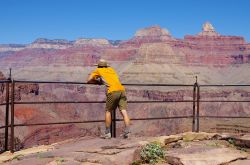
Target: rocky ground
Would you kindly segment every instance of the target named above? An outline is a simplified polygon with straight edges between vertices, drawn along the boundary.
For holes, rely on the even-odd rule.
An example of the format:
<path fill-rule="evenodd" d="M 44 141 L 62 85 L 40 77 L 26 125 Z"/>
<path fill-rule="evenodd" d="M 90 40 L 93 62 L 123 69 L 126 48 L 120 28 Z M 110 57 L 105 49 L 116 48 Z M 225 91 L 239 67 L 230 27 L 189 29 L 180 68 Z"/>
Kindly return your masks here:
<path fill-rule="evenodd" d="M 6 152 L 0 155 L 0 163 L 5 165 L 10 164 L 17 165 L 24 165 L 28 164 L 35 165 L 45 165 L 43 164 L 52 165 L 56 164 L 79 165 L 96 165 L 100 164 L 107 165 L 115 164 L 119 165 L 123 165 L 131 164 L 137 160 L 140 160 L 140 156 L 141 148 L 145 145 L 152 142 L 158 142 L 164 150 L 165 154 L 165 159 L 159 164 L 182 165 L 246 165 L 250 164 L 250 134 L 238 135 L 203 133 L 194 133 L 188 132 L 186 133 L 168 136 L 154 137 L 131 137 L 127 139 L 118 138 L 114 139 L 105 139 L 86 137 L 77 138 L 54 144 L 45 146 L 39 146 L 16 152 L 13 154 Z"/>

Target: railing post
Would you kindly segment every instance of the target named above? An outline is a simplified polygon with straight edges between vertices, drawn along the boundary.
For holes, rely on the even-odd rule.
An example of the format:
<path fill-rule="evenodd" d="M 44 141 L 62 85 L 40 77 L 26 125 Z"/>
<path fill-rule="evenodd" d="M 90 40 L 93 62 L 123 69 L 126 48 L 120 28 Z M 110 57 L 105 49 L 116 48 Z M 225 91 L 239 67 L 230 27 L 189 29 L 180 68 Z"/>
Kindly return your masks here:
<path fill-rule="evenodd" d="M 15 82 L 16 81 L 12 80 L 11 89 L 11 136 L 10 141 L 11 143 L 10 148 L 11 146 L 10 150 L 12 154 L 14 151 L 14 144 L 15 146 L 14 141 L 14 108 L 15 92 Z"/>
<path fill-rule="evenodd" d="M 111 137 L 117 138 L 116 137 L 116 109 L 114 109 L 111 113 L 111 117 L 112 121 L 111 126 Z"/>
<path fill-rule="evenodd" d="M 10 84 L 9 80 L 7 83 L 6 81 L 6 106 L 5 121 L 5 151 L 9 150 L 8 149 L 8 135 L 9 121 L 9 82 Z"/>
<path fill-rule="evenodd" d="M 197 83 L 197 116 L 196 114 L 197 120 L 197 125 L 196 129 L 197 127 L 196 132 L 199 132 L 200 122 L 199 121 L 200 117 L 199 113 L 200 105 L 200 87 Z"/>
<path fill-rule="evenodd" d="M 9 80 L 13 79 L 12 78 L 12 68 L 9 68 Z"/>
<path fill-rule="evenodd" d="M 198 82 L 194 83 L 193 90 L 193 113 L 192 128 L 192 132 L 195 132 L 195 128 L 196 130 L 195 125 L 195 121 L 196 115 L 195 111 L 196 105 L 196 93 L 197 83 Z"/>

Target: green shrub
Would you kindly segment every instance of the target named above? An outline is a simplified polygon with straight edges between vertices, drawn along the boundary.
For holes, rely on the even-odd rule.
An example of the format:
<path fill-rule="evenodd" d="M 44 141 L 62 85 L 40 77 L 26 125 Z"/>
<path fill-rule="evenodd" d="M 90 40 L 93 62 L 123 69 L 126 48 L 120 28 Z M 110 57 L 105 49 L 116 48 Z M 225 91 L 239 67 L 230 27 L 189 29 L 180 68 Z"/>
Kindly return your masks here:
<path fill-rule="evenodd" d="M 134 163 L 133 161 L 131 165 L 139 165 L 143 162 L 140 160 L 135 160 Z"/>
<path fill-rule="evenodd" d="M 235 139 L 231 138 L 229 138 L 228 141 L 230 144 L 235 145 Z"/>
<path fill-rule="evenodd" d="M 140 153 L 141 159 L 143 164 L 144 163 L 154 164 L 158 162 L 164 158 L 164 152 L 161 146 L 157 143 L 150 143 L 146 145 L 142 148 L 142 149 Z"/>

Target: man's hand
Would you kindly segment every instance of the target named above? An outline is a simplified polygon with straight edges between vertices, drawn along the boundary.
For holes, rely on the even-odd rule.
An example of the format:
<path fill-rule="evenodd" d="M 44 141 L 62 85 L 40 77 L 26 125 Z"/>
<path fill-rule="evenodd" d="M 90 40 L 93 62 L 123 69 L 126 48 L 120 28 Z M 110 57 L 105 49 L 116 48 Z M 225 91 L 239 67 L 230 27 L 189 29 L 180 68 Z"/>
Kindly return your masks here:
<path fill-rule="evenodd" d="M 98 85 L 102 85 L 103 83 L 103 81 L 101 77 L 98 77 L 95 79 Z"/>
<path fill-rule="evenodd" d="M 102 77 L 94 77 L 96 78 L 88 79 L 87 83 L 94 84 L 102 85 L 103 83 L 102 79 L 100 78 Z"/>

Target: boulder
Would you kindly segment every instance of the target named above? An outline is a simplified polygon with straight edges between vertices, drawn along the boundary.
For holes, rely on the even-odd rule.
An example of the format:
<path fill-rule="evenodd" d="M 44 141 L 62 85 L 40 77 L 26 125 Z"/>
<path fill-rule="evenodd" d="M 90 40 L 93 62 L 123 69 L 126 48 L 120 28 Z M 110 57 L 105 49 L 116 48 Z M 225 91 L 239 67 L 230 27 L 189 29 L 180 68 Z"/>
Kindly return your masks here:
<path fill-rule="evenodd" d="M 207 140 L 208 139 L 208 135 L 205 133 L 201 133 L 189 132 L 185 134 L 184 133 L 183 140 L 184 141 L 189 142 L 187 141 L 202 140 Z"/>
<path fill-rule="evenodd" d="M 161 136 L 153 139 L 152 142 L 157 142 L 161 144 L 162 146 L 166 145 L 170 143 L 176 142 L 180 140 L 182 140 L 182 136 L 180 135 L 172 135 L 168 136 Z"/>

